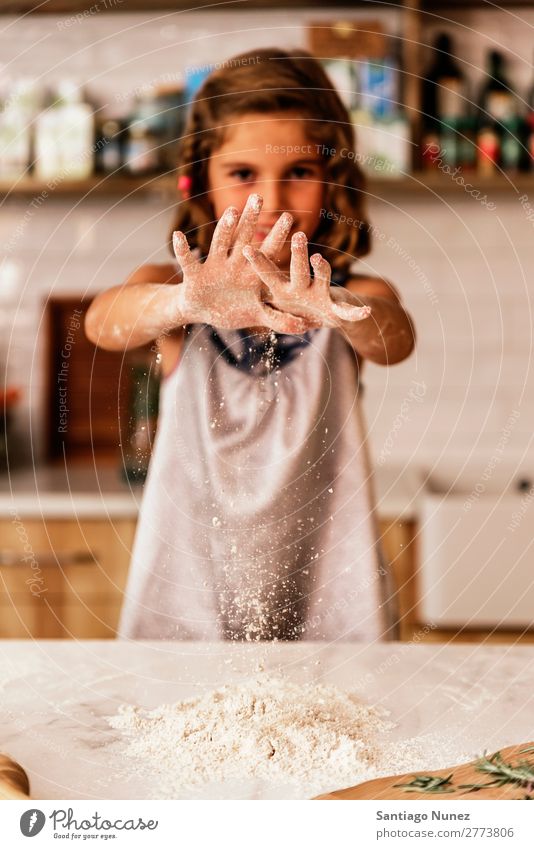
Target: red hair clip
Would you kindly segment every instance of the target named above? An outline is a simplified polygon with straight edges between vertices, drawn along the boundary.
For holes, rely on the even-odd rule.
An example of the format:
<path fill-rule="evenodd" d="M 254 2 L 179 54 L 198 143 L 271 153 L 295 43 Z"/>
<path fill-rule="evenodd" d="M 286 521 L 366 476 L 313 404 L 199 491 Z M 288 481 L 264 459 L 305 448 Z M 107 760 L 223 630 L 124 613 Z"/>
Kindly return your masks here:
<path fill-rule="evenodd" d="M 185 198 L 189 197 L 192 184 L 192 178 L 187 175 L 179 175 L 177 183 L 177 187 L 182 193 Z"/>

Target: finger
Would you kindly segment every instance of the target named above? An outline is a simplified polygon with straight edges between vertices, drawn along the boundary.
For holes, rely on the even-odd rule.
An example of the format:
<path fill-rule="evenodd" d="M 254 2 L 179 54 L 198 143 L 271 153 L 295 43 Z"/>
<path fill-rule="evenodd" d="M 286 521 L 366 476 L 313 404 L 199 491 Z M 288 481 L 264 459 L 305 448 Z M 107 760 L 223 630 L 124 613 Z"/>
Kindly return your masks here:
<path fill-rule="evenodd" d="M 330 287 L 330 297 L 332 304 L 332 313 L 343 320 L 352 321 L 358 321 L 369 317 L 372 313 L 371 307 L 356 302 L 359 300 L 352 292 L 341 287 Z"/>
<path fill-rule="evenodd" d="M 306 235 L 302 232 L 298 232 L 293 235 L 291 242 L 290 283 L 289 289 L 292 291 L 300 291 L 310 286 L 310 276 L 307 243 Z"/>
<path fill-rule="evenodd" d="M 274 262 L 263 254 L 260 250 L 256 249 L 249 245 L 245 245 L 242 249 L 243 254 L 262 281 L 269 289 L 273 295 L 283 286 L 285 287 L 285 278 L 283 273 Z"/>
<path fill-rule="evenodd" d="M 266 305 L 262 305 L 259 311 L 259 315 L 264 322 L 266 326 L 278 333 L 291 334 L 301 334 L 305 332 L 313 326 L 307 319 L 278 311 Z"/>
<path fill-rule="evenodd" d="M 310 259 L 314 273 L 313 283 L 319 286 L 324 291 L 329 293 L 331 276 L 331 269 L 330 265 L 324 257 L 318 253 L 314 253 Z"/>
<path fill-rule="evenodd" d="M 188 244 L 187 239 L 183 232 L 179 231 L 173 231 L 173 249 L 176 257 L 182 269 L 195 267 L 197 260 L 192 254 Z"/>
<path fill-rule="evenodd" d="M 371 313 L 371 308 L 368 306 L 354 306 L 344 303 L 332 303 L 331 309 L 334 314 L 342 320 L 354 322 L 363 320 L 369 317 Z"/>
<path fill-rule="evenodd" d="M 251 242 L 257 228 L 257 224 L 263 201 L 262 197 L 257 194 L 252 194 L 248 198 L 239 221 L 235 235 L 234 244 L 234 250 L 237 255 L 241 257 L 241 251 L 243 247 Z"/>
<path fill-rule="evenodd" d="M 228 207 L 224 212 L 217 224 L 214 232 L 209 253 L 213 256 L 222 257 L 226 257 L 231 247 L 233 236 L 238 222 L 239 214 L 236 207 Z"/>
<path fill-rule="evenodd" d="M 276 259 L 280 253 L 286 241 L 293 224 L 293 217 L 289 212 L 284 212 L 278 219 L 269 233 L 262 242 L 261 246 L 261 250 L 264 255 L 272 259 Z"/>

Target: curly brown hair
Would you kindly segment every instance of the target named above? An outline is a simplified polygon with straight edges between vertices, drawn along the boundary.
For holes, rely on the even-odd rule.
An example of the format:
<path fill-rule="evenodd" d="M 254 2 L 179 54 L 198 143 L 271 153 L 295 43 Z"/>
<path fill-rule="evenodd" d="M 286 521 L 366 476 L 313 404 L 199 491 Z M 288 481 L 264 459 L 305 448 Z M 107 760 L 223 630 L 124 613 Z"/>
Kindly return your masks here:
<path fill-rule="evenodd" d="M 191 183 L 189 197 L 179 203 L 169 236 L 169 249 L 173 257 L 172 234 L 177 229 L 186 234 L 191 247 L 198 247 L 204 257 L 208 252 L 215 226 L 213 209 L 207 195 L 208 181 L 207 172 L 210 155 L 222 145 L 226 126 L 237 115 L 286 111 L 297 112 L 307 120 L 307 133 L 311 141 L 324 146 L 325 182 L 325 208 L 333 214 L 329 217 L 323 216 L 313 238 L 313 244 L 318 247 L 334 269 L 346 270 L 355 258 L 365 256 L 370 250 L 370 228 L 365 211 L 365 178 L 354 156 L 346 154 L 355 150 L 353 127 L 347 110 L 319 62 L 307 51 L 300 50 L 296 55 L 274 48 L 247 52 L 230 59 L 206 78 L 192 103 L 178 152 L 179 174 L 189 176 Z M 349 217 L 359 223 L 348 226 L 344 223 Z"/>

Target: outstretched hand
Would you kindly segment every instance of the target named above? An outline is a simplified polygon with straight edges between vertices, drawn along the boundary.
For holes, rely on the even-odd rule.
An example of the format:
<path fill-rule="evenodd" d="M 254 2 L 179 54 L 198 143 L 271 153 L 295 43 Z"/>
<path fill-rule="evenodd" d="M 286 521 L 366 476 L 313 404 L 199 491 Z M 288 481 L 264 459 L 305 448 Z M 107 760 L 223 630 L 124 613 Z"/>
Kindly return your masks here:
<path fill-rule="evenodd" d="M 216 226 L 207 258 L 203 262 L 191 253 L 185 234 L 176 230 L 173 235 L 173 245 L 176 257 L 182 269 L 182 283 L 179 289 L 181 316 L 187 316 L 188 323 L 205 323 L 219 328 L 234 329 L 262 326 L 279 333 L 300 334 L 313 326 L 308 319 L 266 303 L 262 296 L 264 285 L 243 255 L 244 248 L 249 247 L 256 230 L 262 202 L 260 195 L 250 195 L 241 216 L 235 207 L 230 207 L 224 212 Z M 271 263 L 276 259 L 286 239 L 292 224 L 292 217 L 287 213 L 283 213 L 262 243 L 262 256 Z"/>
<path fill-rule="evenodd" d="M 248 244 L 242 248 L 243 253 L 254 271 L 269 290 L 268 302 L 280 310 L 305 317 L 313 327 L 325 326 L 339 327 L 343 321 L 352 322 L 360 321 L 370 316 L 371 310 L 369 306 L 354 306 L 345 302 L 336 301 L 332 299 L 330 283 L 331 279 L 331 265 L 317 252 L 308 260 L 307 236 L 302 232 L 298 232 L 293 235 L 291 243 L 291 257 L 289 278 L 285 272 L 281 271 L 263 249 L 259 250 Z M 310 276 L 309 262 L 313 266 L 314 276 Z"/>

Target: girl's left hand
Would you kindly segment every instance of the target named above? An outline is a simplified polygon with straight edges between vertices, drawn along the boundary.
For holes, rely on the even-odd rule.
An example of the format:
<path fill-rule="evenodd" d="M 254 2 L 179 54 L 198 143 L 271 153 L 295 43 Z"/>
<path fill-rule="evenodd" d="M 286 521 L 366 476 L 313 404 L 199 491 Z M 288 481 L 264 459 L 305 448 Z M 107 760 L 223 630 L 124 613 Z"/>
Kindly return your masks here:
<path fill-rule="evenodd" d="M 333 301 L 330 292 L 331 268 L 329 264 L 320 254 L 316 253 L 308 260 L 307 238 L 303 232 L 297 232 L 292 236 L 290 271 L 290 278 L 269 258 L 265 254 L 249 245 L 243 247 L 243 253 L 256 273 L 271 292 L 272 297 L 268 302 L 280 310 L 304 317 L 315 327 L 325 326 L 339 327 L 343 321 L 353 322 L 363 320 L 371 314 L 370 306 L 358 306 Z M 312 279 L 309 267 L 310 261 L 315 272 Z"/>

